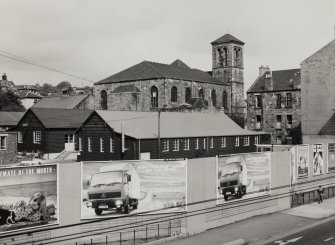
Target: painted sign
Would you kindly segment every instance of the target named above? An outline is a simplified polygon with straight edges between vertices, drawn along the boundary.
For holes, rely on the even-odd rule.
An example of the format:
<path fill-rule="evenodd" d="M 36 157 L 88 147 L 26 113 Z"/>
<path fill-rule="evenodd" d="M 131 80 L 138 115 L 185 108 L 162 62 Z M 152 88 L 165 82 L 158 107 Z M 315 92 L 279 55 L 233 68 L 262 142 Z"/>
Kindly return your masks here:
<path fill-rule="evenodd" d="M 298 169 L 298 176 L 299 178 L 308 176 L 309 172 L 309 145 L 298 145 L 297 148 Z"/>
<path fill-rule="evenodd" d="M 40 166 L 18 167 L 10 167 L 0 168 L 0 232 L 15 231 L 21 229 L 28 229 L 31 227 L 46 225 L 58 224 L 58 214 L 57 205 L 58 201 L 57 188 L 57 165 L 38 165 Z"/>
<path fill-rule="evenodd" d="M 313 175 L 317 175 L 324 174 L 324 169 L 323 148 L 323 144 L 313 144 Z"/>
<path fill-rule="evenodd" d="M 187 162 L 185 161 L 140 160 L 142 161 L 126 161 L 104 162 L 82 162 L 82 205 L 81 209 L 82 219 L 101 218 L 130 214 L 157 213 L 165 213 L 186 211 L 186 170 Z"/>
<path fill-rule="evenodd" d="M 335 169 L 335 143 L 328 143 L 328 171 L 334 171 Z"/>
<path fill-rule="evenodd" d="M 217 162 L 217 170 L 218 186 L 217 190 L 218 204 L 220 204 L 234 200 L 243 199 L 270 194 L 271 184 L 271 174 L 270 172 L 271 160 L 269 152 L 265 152 L 261 153 L 255 153 L 235 155 L 219 158 Z"/>

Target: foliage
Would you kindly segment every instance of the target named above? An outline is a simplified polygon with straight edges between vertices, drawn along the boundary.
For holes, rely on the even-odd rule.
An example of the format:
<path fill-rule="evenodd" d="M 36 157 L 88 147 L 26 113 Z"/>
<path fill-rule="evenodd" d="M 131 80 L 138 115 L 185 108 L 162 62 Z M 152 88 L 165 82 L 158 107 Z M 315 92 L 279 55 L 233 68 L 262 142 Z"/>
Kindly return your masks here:
<path fill-rule="evenodd" d="M 8 92 L 2 91 L 0 91 L 0 111 L 6 111 L 21 112 L 25 111 L 25 109 L 23 105 L 21 103 L 19 96 L 15 95 L 12 91 L 6 91 Z"/>
<path fill-rule="evenodd" d="M 62 91 L 62 89 L 68 89 L 72 90 L 72 88 L 71 84 L 67 81 L 63 81 L 59 83 L 56 85 L 56 86 L 59 91 Z"/>

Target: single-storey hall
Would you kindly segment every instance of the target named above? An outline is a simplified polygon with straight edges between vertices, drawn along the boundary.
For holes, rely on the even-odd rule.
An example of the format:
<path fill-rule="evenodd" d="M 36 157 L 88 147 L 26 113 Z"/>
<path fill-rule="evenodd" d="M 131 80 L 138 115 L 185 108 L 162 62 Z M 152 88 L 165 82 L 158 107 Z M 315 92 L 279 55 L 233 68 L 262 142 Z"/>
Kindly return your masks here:
<path fill-rule="evenodd" d="M 261 141 L 266 138 L 264 132 L 255 132 L 243 129 L 223 113 L 175 112 L 146 112 L 124 111 L 112 111 L 98 110 L 93 112 L 76 132 L 76 140 L 77 150 L 80 152 L 78 156 L 78 161 L 111 160 L 164 159 L 191 158 L 205 157 L 239 153 L 252 152 L 256 151 L 256 144 L 265 143 Z"/>

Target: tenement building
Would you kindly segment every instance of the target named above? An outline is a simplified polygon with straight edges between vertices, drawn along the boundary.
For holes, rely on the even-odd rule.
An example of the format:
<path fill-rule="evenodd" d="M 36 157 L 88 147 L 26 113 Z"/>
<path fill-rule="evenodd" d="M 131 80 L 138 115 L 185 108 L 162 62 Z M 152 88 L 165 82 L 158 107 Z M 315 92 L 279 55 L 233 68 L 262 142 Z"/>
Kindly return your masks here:
<path fill-rule="evenodd" d="M 247 92 L 247 128 L 250 130 L 263 131 L 269 133 L 271 136 L 268 143 L 275 144 L 297 144 L 301 143 L 301 82 L 300 69 L 296 69 L 272 71 L 267 67 L 260 66 L 259 71 L 259 76 Z"/>
<path fill-rule="evenodd" d="M 245 109 L 243 96 L 244 90 L 243 65 L 243 49 L 244 43 L 231 35 L 227 34 L 212 42 L 212 71 L 206 72 L 196 69 L 192 69 L 179 59 L 170 64 L 164 64 L 146 61 L 142 62 L 113 75 L 95 83 L 94 87 L 95 109 L 104 110 L 154 111 L 160 109 L 168 109 L 172 110 L 191 105 L 200 100 L 206 101 L 207 109 L 214 110 L 223 111 L 243 127 L 244 121 Z"/>

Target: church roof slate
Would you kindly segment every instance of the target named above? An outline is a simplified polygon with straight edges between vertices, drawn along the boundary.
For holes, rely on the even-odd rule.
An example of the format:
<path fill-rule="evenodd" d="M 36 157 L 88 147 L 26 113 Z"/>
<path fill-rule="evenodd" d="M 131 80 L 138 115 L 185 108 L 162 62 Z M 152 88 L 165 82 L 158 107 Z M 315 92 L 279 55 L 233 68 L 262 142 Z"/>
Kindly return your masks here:
<path fill-rule="evenodd" d="M 242 45 L 246 44 L 245 43 L 231 35 L 232 34 L 225 34 L 225 35 L 217 39 L 210 44 L 214 45 L 212 44 L 228 43 L 232 42 L 237 43 Z"/>
<path fill-rule="evenodd" d="M 194 69 L 186 68 L 174 65 L 170 65 L 152 62 L 144 61 L 140 63 L 133 66 L 113 75 L 95 83 L 95 85 L 104 84 L 124 82 L 131 81 L 136 81 L 154 79 L 173 79 L 191 81 L 223 85 L 227 85 L 221 81 L 211 76 L 207 73 L 198 69 Z"/>

